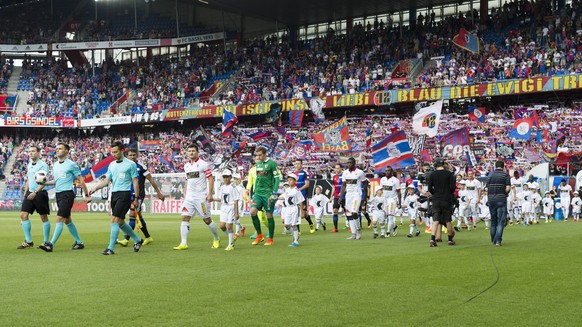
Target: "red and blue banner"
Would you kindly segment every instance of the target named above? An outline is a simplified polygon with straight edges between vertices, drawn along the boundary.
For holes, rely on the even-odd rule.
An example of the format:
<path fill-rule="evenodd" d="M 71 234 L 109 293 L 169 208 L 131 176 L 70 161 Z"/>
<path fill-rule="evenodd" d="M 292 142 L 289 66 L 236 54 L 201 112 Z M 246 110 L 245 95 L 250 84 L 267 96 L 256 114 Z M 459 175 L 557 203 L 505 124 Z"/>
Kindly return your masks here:
<path fill-rule="evenodd" d="M 166 156 L 161 156 L 159 157 L 159 161 L 163 163 L 169 167 L 173 172 L 176 172 L 175 166 L 173 165 L 172 158 L 168 155 L 164 155 Z"/>
<path fill-rule="evenodd" d="M 255 141 L 255 142 L 260 140 L 264 138 L 270 137 L 272 134 L 272 132 L 270 131 L 261 131 L 251 134 L 247 135 Z"/>
<path fill-rule="evenodd" d="M 524 118 L 515 120 L 513 127 L 509 133 L 508 136 L 512 138 L 519 139 L 529 140 L 531 137 L 532 128 L 535 122 L 533 117 Z"/>
<path fill-rule="evenodd" d="M 448 158 L 452 157 L 455 158 L 459 158 L 464 157 L 466 152 L 471 151 L 470 145 L 469 134 L 469 130 L 465 127 L 451 132 L 445 135 L 440 138 L 440 143 L 442 151 L 442 155 Z"/>
<path fill-rule="evenodd" d="M 14 106 L 16 102 L 16 96 L 7 95 L 3 94 L 5 95 L 0 95 L 0 111 L 12 111 L 14 110 Z"/>
<path fill-rule="evenodd" d="M 371 128 L 367 128 L 365 136 L 366 148 L 369 148 L 371 144 L 372 138 L 372 132 Z"/>
<path fill-rule="evenodd" d="M 453 39 L 453 43 L 458 46 L 473 53 L 478 53 L 480 49 L 479 42 L 479 38 L 476 36 L 470 33 L 465 29 L 461 28 L 458 33 Z"/>
<path fill-rule="evenodd" d="M 486 108 L 484 107 L 469 106 L 468 109 L 468 115 L 470 120 L 476 121 L 482 123 L 486 122 L 485 121 L 486 113 Z"/>
<path fill-rule="evenodd" d="M 400 169 L 415 165 L 416 163 L 405 132 L 403 131 L 398 131 L 393 133 L 372 147 L 372 151 L 374 166 L 374 171 L 377 173 L 384 172 L 388 166 L 394 169 Z"/>
<path fill-rule="evenodd" d="M 321 151 L 336 152 L 346 152 L 351 151 L 351 136 L 350 138 L 347 122 L 347 118 L 345 115 L 344 117 L 325 128 L 313 134 L 313 142 Z"/>
<path fill-rule="evenodd" d="M 93 179 L 97 179 L 106 173 L 108 169 L 109 164 L 115 160 L 113 156 L 110 156 L 106 158 L 98 162 L 98 163 L 91 167 L 91 169 L 90 169 Z M 87 179 L 87 175 L 84 175 L 85 179 Z"/>
<path fill-rule="evenodd" d="M 293 126 L 296 126 L 301 127 L 302 125 L 304 115 L 304 111 L 302 110 L 291 110 L 293 111 L 289 111 L 289 124 Z"/>
<path fill-rule="evenodd" d="M 232 133 L 232 128 L 238 121 L 238 119 L 236 115 L 225 108 L 223 111 L 223 117 L 222 136 L 225 137 L 229 137 Z"/>

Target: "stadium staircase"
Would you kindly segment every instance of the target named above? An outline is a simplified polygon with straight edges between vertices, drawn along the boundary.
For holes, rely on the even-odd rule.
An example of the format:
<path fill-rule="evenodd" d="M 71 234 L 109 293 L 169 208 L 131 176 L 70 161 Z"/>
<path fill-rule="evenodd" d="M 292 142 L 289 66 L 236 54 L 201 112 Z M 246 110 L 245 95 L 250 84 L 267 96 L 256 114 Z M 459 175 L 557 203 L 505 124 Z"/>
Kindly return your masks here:
<path fill-rule="evenodd" d="M 16 155 L 19 151 L 20 147 L 19 145 L 15 145 L 13 148 L 11 155 L 8 159 L 2 173 L 6 177 L 4 180 L 0 181 L 0 197 L 2 198 L 6 198 L 6 182 L 7 178 L 10 174 L 13 166 L 16 160 Z"/>
<path fill-rule="evenodd" d="M 22 67 L 18 66 L 14 66 L 8 84 L 7 89 L 7 93 L 11 95 L 15 94 L 18 96 L 16 105 L 15 107 L 16 113 L 20 114 L 25 112 L 27 108 L 28 91 L 24 91 L 18 90 L 18 86 L 20 77 L 22 71 Z"/>

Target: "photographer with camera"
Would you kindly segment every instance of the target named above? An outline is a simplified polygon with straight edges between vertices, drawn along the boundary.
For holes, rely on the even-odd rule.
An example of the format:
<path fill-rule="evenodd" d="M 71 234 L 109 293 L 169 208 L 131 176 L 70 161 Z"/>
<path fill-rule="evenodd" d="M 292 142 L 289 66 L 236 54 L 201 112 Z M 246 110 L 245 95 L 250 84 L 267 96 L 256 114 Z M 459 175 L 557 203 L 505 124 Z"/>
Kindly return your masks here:
<path fill-rule="evenodd" d="M 428 177 L 428 191 L 432 196 L 432 216 L 433 220 L 431 238 L 430 243 L 430 247 L 436 247 L 436 233 L 440 225 L 446 226 L 448 237 L 448 245 L 455 245 L 454 236 L 451 220 L 453 209 L 454 197 L 454 193 L 456 189 L 456 181 L 453 173 L 447 169 L 445 169 L 445 161 L 442 159 L 435 159 L 434 164 L 435 170 Z"/>

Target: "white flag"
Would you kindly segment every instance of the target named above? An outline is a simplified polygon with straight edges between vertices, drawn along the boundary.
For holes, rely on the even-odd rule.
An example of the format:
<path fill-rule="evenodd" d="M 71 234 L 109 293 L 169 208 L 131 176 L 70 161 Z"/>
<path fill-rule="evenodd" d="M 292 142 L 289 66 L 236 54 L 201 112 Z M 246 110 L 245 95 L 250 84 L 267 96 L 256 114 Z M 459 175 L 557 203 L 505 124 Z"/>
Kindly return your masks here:
<path fill-rule="evenodd" d="M 419 110 L 413 117 L 413 131 L 417 134 L 422 135 L 426 135 L 429 137 L 433 137 L 437 135 L 440 119 L 443 102 L 444 101 L 440 100 L 432 104 Z"/>

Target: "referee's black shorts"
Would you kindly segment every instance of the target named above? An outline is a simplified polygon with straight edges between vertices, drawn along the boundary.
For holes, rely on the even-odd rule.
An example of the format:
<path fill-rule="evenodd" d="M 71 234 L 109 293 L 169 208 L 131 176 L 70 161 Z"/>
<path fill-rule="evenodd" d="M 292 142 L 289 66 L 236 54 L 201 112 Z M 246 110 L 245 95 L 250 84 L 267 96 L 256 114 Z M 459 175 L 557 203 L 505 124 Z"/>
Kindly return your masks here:
<path fill-rule="evenodd" d="M 57 216 L 64 218 L 70 218 L 71 214 L 71 210 L 73 206 L 75 197 L 75 192 L 71 190 L 69 191 L 65 191 L 56 193 L 56 200 L 58 208 Z"/>
<path fill-rule="evenodd" d="M 438 221 L 441 225 L 445 225 L 452 220 L 452 203 L 445 201 L 436 201 L 432 200 L 432 216 L 434 221 Z"/>
<path fill-rule="evenodd" d="M 33 192 L 28 191 L 25 195 L 22 204 L 21 208 L 21 212 L 26 212 L 32 215 L 36 211 L 40 215 L 49 215 L 50 213 L 49 201 L 48 194 L 46 190 L 41 190 L 43 191 L 38 192 L 35 197 L 32 201 L 26 198 Z"/>
<path fill-rule="evenodd" d="M 111 193 L 111 204 L 112 216 L 118 218 L 125 219 L 125 215 L 129 210 L 131 206 L 132 201 L 131 200 L 131 191 L 119 191 Z"/>

